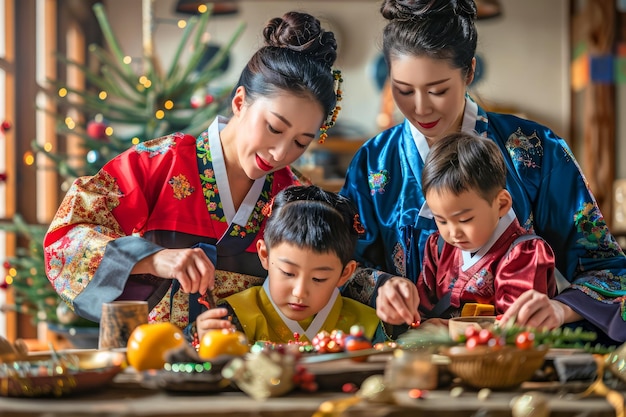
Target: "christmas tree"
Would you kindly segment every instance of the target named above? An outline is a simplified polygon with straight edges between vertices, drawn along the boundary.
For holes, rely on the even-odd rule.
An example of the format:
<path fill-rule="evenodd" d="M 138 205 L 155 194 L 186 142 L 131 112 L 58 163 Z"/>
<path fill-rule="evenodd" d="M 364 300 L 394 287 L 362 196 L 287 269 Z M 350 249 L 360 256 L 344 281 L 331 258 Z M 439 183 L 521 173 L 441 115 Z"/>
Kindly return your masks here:
<path fill-rule="evenodd" d="M 53 115 L 57 123 L 57 132 L 61 138 L 78 140 L 79 155 L 32 143 L 33 150 L 50 158 L 59 174 L 64 178 L 63 191 L 76 177 L 95 174 L 107 161 L 137 143 L 177 131 L 198 135 L 216 115 L 226 108 L 231 88 L 217 88 L 211 83 L 224 73 L 230 50 L 243 31 L 244 25 L 240 24 L 234 31 L 229 41 L 220 48 L 208 43 L 206 30 L 212 9 L 210 5 L 199 6 L 198 13 L 185 21 L 179 21 L 178 26 L 185 28 L 170 67 L 165 72 L 152 50 L 152 0 L 143 2 L 144 26 L 143 56 L 138 67 L 123 51 L 111 28 L 103 6 L 97 3 L 93 8 L 107 46 L 90 45 L 89 52 L 99 64 L 96 70 L 62 56 L 57 57 L 63 65 L 75 67 L 83 73 L 89 86 L 84 90 L 72 89 L 57 80 L 49 80 L 49 86 L 45 91 L 58 102 L 58 112 Z M 17 214 L 11 223 L 0 224 L 0 229 L 25 237 L 29 245 L 17 249 L 16 256 L 4 260 L 4 266 L 7 272 L 2 288 L 12 288 L 15 295 L 15 305 L 3 306 L 3 310 L 12 309 L 31 315 L 35 321 L 60 322 L 64 324 L 74 324 L 82 322 L 74 315 L 65 313 L 63 304 L 49 282 L 45 273 L 42 241 L 47 227 L 27 224 Z M 188 52 L 188 59 L 182 62 L 184 52 Z"/>
<path fill-rule="evenodd" d="M 179 130 L 192 135 L 198 135 L 225 105 L 224 101 L 230 93 L 230 88 L 214 90 L 209 89 L 213 80 L 223 74 L 223 65 L 233 44 L 242 32 L 243 25 L 239 26 L 228 43 L 217 50 L 205 40 L 211 7 L 203 5 L 202 13 L 179 25 L 185 25 L 185 29 L 168 70 L 163 71 L 157 57 L 153 54 L 151 38 L 144 40 L 144 51 L 139 73 L 134 69 L 132 59 L 124 53 L 110 26 L 102 4 L 96 4 L 93 9 L 107 44 L 108 50 L 98 45 L 91 45 L 89 51 L 101 63 L 97 73 L 79 63 L 59 57 L 67 66 L 75 66 L 83 72 L 92 88 L 82 91 L 74 90 L 55 80 L 49 80 L 53 89 L 47 92 L 56 98 L 60 108 L 64 108 L 66 112 L 57 114 L 57 130 L 60 134 L 80 137 L 85 157 L 77 167 L 73 160 L 75 155 L 53 153 L 34 143 L 35 149 L 53 159 L 61 175 L 71 179 L 84 175 L 94 175 L 106 161 L 137 143 Z M 73 111 L 89 122 L 82 124 L 75 118 L 66 116 Z M 183 66 L 179 60 L 187 49 L 192 52 Z"/>

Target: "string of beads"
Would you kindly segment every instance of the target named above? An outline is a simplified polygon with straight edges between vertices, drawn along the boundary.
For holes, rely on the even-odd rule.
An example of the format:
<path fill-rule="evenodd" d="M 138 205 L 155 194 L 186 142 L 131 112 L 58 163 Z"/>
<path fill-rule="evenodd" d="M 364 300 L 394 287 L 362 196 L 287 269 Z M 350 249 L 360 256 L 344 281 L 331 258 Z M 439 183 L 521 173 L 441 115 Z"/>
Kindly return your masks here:
<path fill-rule="evenodd" d="M 341 109 L 339 103 L 342 99 L 342 93 L 341 86 L 343 79 L 341 74 L 341 70 L 333 70 L 333 76 L 335 80 L 336 88 L 336 99 L 337 103 L 332 111 L 328 115 L 329 117 L 320 128 L 319 144 L 323 144 L 328 136 L 327 132 L 335 123 L 337 119 L 339 113 Z"/>

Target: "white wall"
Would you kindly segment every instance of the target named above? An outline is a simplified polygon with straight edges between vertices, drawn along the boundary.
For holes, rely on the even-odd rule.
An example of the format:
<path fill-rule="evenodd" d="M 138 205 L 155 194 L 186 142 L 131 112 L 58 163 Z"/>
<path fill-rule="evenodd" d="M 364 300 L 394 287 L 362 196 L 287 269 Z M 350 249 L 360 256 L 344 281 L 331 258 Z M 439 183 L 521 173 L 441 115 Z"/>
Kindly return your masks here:
<path fill-rule="evenodd" d="M 479 39 L 478 54 L 486 58 L 486 78 L 476 86 L 481 97 L 507 107 L 517 109 L 531 118 L 546 124 L 566 139 L 569 134 L 570 101 L 569 56 L 569 11 L 568 0 L 501 0 L 504 12 L 503 18 L 479 21 L 478 26 Z"/>
<path fill-rule="evenodd" d="M 567 28 L 568 15 L 567 0 L 502 0 L 503 16 L 478 22 L 479 40 L 478 52 L 485 60 L 485 77 L 474 87 L 481 100 L 501 107 L 510 108 L 547 124 L 563 136 L 567 137 L 569 122 L 569 66 Z M 214 40 L 222 42 L 230 37 L 237 23 L 243 21 L 247 24 L 244 34 L 234 47 L 229 72 L 222 81 L 234 83 L 247 60 L 260 43 L 260 33 L 267 20 L 290 10 L 304 10 L 318 16 L 324 25 L 337 32 L 339 44 L 339 57 L 336 65 L 344 72 L 344 99 L 339 122 L 350 136 L 371 136 L 378 130 L 375 121 L 380 105 L 379 92 L 372 77 L 374 61 L 380 53 L 380 35 L 385 22 L 379 13 L 380 0 L 324 1 L 303 0 L 295 1 L 240 1 L 240 13 L 233 16 L 213 16 L 209 24 L 209 30 Z M 141 0 L 105 0 L 111 24 L 126 53 L 135 57 L 141 56 Z M 172 24 L 162 22 L 155 26 L 155 49 L 167 69 L 182 31 Z M 173 15 L 176 0 L 155 0 L 155 20 L 189 17 L 185 15 Z"/>

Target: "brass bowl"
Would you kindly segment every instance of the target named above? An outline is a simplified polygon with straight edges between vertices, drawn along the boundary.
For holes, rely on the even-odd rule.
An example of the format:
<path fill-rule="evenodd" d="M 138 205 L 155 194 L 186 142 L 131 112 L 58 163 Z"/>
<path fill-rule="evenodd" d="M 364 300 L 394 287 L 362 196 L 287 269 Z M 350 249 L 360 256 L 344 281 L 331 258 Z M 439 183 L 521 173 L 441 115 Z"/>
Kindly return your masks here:
<path fill-rule="evenodd" d="M 98 350 L 69 350 L 25 355 L 1 355 L 0 360 L 0 395 L 8 397 L 43 397 L 48 396 L 57 397 L 79 392 L 90 391 L 100 388 L 108 384 L 123 368 L 125 364 L 125 353 L 121 352 Z"/>
<path fill-rule="evenodd" d="M 465 383 L 476 388 L 503 389 L 517 387 L 522 383 L 531 379 L 534 373 L 543 365 L 545 356 L 549 349 L 546 345 L 530 349 L 522 349 L 512 346 L 494 348 L 487 346 L 478 346 L 470 350 L 464 346 L 454 346 L 448 348 L 444 348 L 441 353 L 449 359 L 448 367 L 451 372 L 462 379 Z"/>

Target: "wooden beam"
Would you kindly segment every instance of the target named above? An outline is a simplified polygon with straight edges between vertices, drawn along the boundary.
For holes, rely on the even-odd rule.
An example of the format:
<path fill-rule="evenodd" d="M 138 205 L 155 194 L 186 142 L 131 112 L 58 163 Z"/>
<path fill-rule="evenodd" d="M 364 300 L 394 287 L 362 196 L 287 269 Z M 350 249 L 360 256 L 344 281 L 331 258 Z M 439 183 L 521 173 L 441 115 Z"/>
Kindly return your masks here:
<path fill-rule="evenodd" d="M 14 126 L 16 118 L 15 107 L 16 102 L 15 57 L 15 3 L 11 0 L 2 0 L 4 11 L 4 24 L 4 55 L 1 60 L 5 87 L 4 96 L 0 96 L 4 101 L 4 118 Z M 4 187 L 4 193 L 5 203 L 2 216 L 12 216 L 16 209 L 16 175 L 17 171 L 16 164 L 16 140 L 15 129 L 4 132 L 4 139 L 5 169 L 8 174 Z M 5 312 L 4 316 L 5 320 L 6 337 L 13 342 L 17 336 L 17 315 L 13 312 Z M 15 255 L 16 243 L 16 238 L 14 234 L 7 234 L 5 240 L 5 255 L 10 256 Z M 13 293 L 7 290 L 6 301 L 9 305 L 14 303 Z"/>

